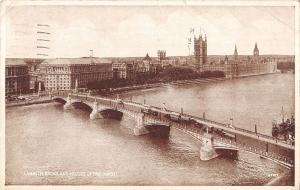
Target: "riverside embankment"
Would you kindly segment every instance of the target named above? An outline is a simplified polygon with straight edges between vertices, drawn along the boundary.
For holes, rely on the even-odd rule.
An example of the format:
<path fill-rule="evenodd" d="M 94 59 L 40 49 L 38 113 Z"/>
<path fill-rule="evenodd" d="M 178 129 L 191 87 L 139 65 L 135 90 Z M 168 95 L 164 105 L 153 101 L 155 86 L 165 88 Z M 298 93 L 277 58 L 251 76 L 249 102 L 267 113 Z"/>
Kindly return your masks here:
<path fill-rule="evenodd" d="M 198 84 L 203 84 L 211 82 L 223 81 L 227 79 L 223 78 L 216 78 L 198 79 L 180 80 L 173 81 L 169 82 L 163 82 L 155 83 L 140 85 L 128 86 L 124 87 L 114 88 L 110 90 L 110 94 L 116 93 L 129 91 L 134 90 L 147 89 L 160 87 L 172 85 L 178 85 L 194 83 L 195 84 L 200 83 Z"/>
<path fill-rule="evenodd" d="M 6 102 L 5 105 L 7 107 L 9 107 L 24 106 L 36 104 L 40 104 L 52 102 L 52 100 L 50 96 L 44 96 L 40 97 L 35 97 L 35 99 L 27 100 L 21 100 L 10 102 Z"/>

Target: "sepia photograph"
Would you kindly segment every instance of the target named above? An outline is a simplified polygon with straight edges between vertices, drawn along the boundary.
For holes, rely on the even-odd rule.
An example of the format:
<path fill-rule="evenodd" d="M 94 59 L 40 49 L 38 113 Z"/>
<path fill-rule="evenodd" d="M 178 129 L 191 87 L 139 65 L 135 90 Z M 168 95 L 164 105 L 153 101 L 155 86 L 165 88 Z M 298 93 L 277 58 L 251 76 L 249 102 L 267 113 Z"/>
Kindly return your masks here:
<path fill-rule="evenodd" d="M 66 2 L 62 1 L 3 1 L 1 7 L 1 73 L 2 102 L 1 121 L 1 153 L 3 184 L 4 188 L 14 187 L 93 186 L 198 186 L 202 188 L 206 186 L 273 186 L 295 190 L 299 188 L 299 163 L 297 158 L 299 154 L 299 108 L 297 104 L 299 96 L 299 68 L 295 62 L 299 61 L 299 6 L 297 1 L 277 1 L 276 7 L 266 0 L 264 4 L 218 3 L 204 4 L 186 1 L 174 2 L 160 1 L 139 3 L 130 1 L 117 2 L 85 1 Z"/>

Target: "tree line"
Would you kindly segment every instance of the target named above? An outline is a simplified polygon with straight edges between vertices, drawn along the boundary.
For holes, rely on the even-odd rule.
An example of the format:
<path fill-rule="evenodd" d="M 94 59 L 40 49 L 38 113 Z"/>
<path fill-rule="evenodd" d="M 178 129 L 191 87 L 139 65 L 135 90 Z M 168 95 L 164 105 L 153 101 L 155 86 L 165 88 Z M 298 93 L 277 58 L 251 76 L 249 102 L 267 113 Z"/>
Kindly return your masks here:
<path fill-rule="evenodd" d="M 140 85 L 156 83 L 161 82 L 169 82 L 179 80 L 199 79 L 202 78 L 210 78 L 214 77 L 218 78 L 225 77 L 225 76 L 224 72 L 220 71 L 211 71 L 197 72 L 192 69 L 188 68 L 184 68 L 170 67 L 172 68 L 167 68 L 156 74 L 152 74 L 138 73 L 131 79 L 125 79 L 115 78 L 106 80 L 96 81 L 89 82 L 87 85 L 87 89 L 92 90 L 108 90 L 111 88 L 116 88 L 136 85 Z"/>

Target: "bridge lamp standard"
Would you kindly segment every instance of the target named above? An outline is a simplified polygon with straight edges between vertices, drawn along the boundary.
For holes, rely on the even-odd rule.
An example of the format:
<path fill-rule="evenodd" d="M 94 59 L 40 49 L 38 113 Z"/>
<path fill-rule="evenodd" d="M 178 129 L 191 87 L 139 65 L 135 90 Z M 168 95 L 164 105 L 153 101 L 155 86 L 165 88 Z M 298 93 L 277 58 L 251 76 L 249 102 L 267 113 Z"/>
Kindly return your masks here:
<path fill-rule="evenodd" d="M 230 118 L 230 127 L 233 128 L 233 118 Z"/>
<path fill-rule="evenodd" d="M 38 97 L 42 96 L 41 95 L 41 82 L 39 80 L 38 85 Z"/>
<path fill-rule="evenodd" d="M 163 110 L 166 111 L 167 111 L 166 106 L 165 102 L 164 104 L 163 102 Z"/>
<path fill-rule="evenodd" d="M 78 95 L 78 79 L 76 77 L 75 84 L 74 93 L 77 93 Z"/>

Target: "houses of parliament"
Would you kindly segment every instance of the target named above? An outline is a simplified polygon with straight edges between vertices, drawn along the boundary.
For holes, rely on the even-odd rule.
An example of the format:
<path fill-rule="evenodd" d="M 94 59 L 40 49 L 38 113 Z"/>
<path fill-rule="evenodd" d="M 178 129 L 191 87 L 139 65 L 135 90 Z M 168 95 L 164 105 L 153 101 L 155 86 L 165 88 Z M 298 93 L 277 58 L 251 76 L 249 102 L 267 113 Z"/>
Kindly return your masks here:
<path fill-rule="evenodd" d="M 229 59 L 227 55 L 225 56 L 224 60 L 218 59 L 220 60 L 212 60 L 208 61 L 207 50 L 207 36 L 202 37 L 202 34 L 198 38 L 194 36 L 194 64 L 197 69 L 201 72 L 206 71 L 224 71 L 226 78 L 232 78 L 246 76 L 265 74 L 277 72 L 277 66 L 276 62 L 269 59 L 259 57 L 259 51 L 257 43 L 255 43 L 253 51 L 253 56 L 239 56 L 238 53 L 237 46 L 235 45 L 234 53 L 233 54 L 232 59 Z"/>

